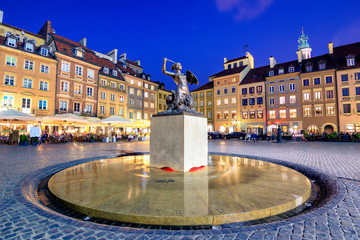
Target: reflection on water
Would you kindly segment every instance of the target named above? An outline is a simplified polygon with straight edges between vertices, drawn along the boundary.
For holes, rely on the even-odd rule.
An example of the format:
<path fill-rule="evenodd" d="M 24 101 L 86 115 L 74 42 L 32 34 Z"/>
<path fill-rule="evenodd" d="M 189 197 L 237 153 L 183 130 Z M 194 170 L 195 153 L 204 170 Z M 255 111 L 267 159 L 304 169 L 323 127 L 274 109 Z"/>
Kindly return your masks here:
<path fill-rule="evenodd" d="M 209 166 L 190 173 L 168 172 L 149 166 L 149 155 L 142 156 L 129 156 L 86 163 L 65 170 L 55 175 L 49 182 L 50 190 L 57 196 L 74 204 L 121 214 L 133 214 L 151 216 L 208 216 L 235 213 L 242 213 L 250 211 L 259 210 L 281 205 L 296 200 L 294 196 L 304 196 L 309 193 L 311 184 L 307 178 L 298 172 L 282 166 L 266 162 L 245 158 L 214 155 L 209 155 Z"/>

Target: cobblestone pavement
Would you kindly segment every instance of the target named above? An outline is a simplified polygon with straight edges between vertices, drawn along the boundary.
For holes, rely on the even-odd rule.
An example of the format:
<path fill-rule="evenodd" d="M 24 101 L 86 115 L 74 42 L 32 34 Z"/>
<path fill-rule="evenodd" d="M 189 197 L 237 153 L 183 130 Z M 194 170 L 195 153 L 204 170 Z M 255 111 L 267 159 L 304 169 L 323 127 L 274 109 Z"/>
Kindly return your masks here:
<path fill-rule="evenodd" d="M 245 142 L 234 140 L 210 140 L 209 145 L 209 151 L 214 152 L 238 154 L 257 157 L 264 157 L 296 164 L 302 165 L 326 174 L 335 179 L 344 192 L 337 202 L 317 214 L 305 215 L 301 217 L 273 223 L 248 227 L 234 227 L 228 228 L 224 225 L 221 229 L 203 230 L 181 230 L 177 231 L 167 230 L 137 229 L 103 225 L 75 220 L 50 211 L 44 207 L 34 204 L 37 199 L 32 199 L 29 193 L 34 191 L 34 187 L 29 183 L 29 189 L 21 189 L 22 186 L 42 172 L 55 171 L 57 166 L 68 164 L 74 160 L 87 159 L 97 157 L 107 157 L 117 155 L 122 152 L 149 152 L 149 142 L 117 143 L 75 143 L 52 145 L 42 145 L 38 147 L 29 146 L 25 147 L 0 145 L 0 239 L 360 239 L 360 143 L 312 143 L 308 142 L 298 143 L 284 143 L 280 144 L 264 142 Z"/>

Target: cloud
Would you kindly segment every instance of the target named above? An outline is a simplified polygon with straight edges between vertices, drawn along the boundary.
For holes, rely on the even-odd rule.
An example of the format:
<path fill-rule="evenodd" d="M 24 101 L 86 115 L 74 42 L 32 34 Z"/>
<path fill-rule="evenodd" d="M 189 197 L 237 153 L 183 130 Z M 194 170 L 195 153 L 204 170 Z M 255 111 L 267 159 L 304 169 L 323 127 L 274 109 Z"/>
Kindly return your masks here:
<path fill-rule="evenodd" d="M 249 20 L 253 19 L 257 17 L 267 10 L 267 8 L 276 0 L 216 0 L 217 8 L 218 6 L 219 11 L 223 12 L 227 12 L 232 11 L 234 8 L 236 12 L 236 19 L 240 21 L 241 20 L 246 19 L 244 20 Z"/>

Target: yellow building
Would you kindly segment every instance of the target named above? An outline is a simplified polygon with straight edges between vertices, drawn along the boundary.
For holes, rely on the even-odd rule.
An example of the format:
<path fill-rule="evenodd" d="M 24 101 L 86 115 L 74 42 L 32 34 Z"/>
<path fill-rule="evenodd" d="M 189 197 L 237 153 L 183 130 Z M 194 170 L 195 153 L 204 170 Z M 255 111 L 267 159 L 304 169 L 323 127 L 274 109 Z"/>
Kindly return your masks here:
<path fill-rule="evenodd" d="M 213 105 L 214 99 L 213 95 L 214 87 L 214 82 L 211 81 L 197 88 L 191 92 L 192 97 L 194 98 L 194 102 L 195 108 L 198 112 L 204 115 L 207 119 L 208 124 L 207 129 L 208 127 L 208 132 L 213 132 L 214 130 L 214 122 Z"/>
<path fill-rule="evenodd" d="M 214 83 L 214 131 L 230 133 L 236 131 L 240 131 L 240 110 L 238 101 L 239 97 L 239 84 L 246 75 L 254 66 L 254 60 L 251 54 L 247 52 L 245 56 L 238 58 L 230 60 L 224 59 L 224 70 L 220 72 L 209 77 Z"/>
<path fill-rule="evenodd" d="M 37 116 L 41 116 L 54 115 L 54 111 L 56 79 L 56 70 L 57 62 L 50 54 L 49 48 L 44 45 L 37 47 L 32 40 L 25 40 L 25 42 L 18 42 L 16 35 L 10 34 L 5 37 L 0 37 L 0 71 L 2 82 L 0 89 L 1 108 L 10 108 L 27 113 L 33 114 Z"/>
<path fill-rule="evenodd" d="M 162 112 L 167 110 L 167 106 L 166 101 L 167 96 L 171 95 L 172 93 L 171 91 L 164 89 L 161 88 L 161 85 L 158 91 L 158 102 L 157 106 L 158 104 L 157 111 L 158 109 L 157 113 Z"/>

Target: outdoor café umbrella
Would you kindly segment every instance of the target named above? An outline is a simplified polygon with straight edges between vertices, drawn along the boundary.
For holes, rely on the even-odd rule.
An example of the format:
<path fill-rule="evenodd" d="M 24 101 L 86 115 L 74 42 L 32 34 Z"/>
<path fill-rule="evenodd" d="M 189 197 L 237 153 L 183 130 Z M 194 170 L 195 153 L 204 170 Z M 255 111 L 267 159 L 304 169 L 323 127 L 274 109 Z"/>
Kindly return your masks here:
<path fill-rule="evenodd" d="M 4 110 L 0 111 L 0 120 L 10 122 L 17 121 L 36 122 L 40 119 L 36 117 L 26 113 L 20 112 L 16 110 L 12 109 L 6 109 L 8 110 Z"/>
<path fill-rule="evenodd" d="M 124 124 L 126 124 L 124 125 L 133 123 L 132 121 L 121 117 L 117 115 L 113 115 L 107 118 L 102 120 L 103 123 L 111 124 L 116 125 Z"/>
<path fill-rule="evenodd" d="M 80 116 L 71 113 L 68 113 L 64 114 L 58 114 L 51 116 L 47 116 L 41 119 L 42 122 L 55 123 L 53 122 L 62 123 L 82 123 L 84 124 L 89 123 L 88 121 Z"/>

